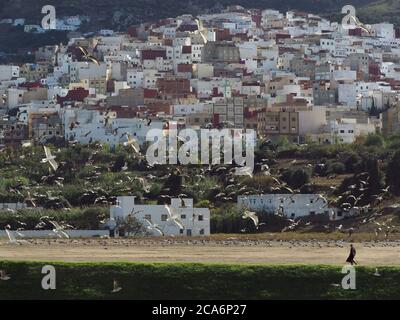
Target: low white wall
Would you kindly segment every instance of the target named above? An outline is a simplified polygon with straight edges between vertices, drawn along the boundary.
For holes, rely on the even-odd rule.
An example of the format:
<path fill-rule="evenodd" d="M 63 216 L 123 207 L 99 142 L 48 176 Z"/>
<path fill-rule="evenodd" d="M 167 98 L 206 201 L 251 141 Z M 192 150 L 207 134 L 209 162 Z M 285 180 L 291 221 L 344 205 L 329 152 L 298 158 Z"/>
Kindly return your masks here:
<path fill-rule="evenodd" d="M 24 237 L 19 236 L 14 230 L 12 232 L 16 239 L 33 238 L 48 238 L 46 237 L 59 238 L 52 230 L 24 230 L 18 232 L 24 235 Z M 109 230 L 66 230 L 65 232 L 72 238 L 87 238 L 99 236 L 109 235 Z M 0 237 L 9 238 L 4 230 L 0 230 Z"/>

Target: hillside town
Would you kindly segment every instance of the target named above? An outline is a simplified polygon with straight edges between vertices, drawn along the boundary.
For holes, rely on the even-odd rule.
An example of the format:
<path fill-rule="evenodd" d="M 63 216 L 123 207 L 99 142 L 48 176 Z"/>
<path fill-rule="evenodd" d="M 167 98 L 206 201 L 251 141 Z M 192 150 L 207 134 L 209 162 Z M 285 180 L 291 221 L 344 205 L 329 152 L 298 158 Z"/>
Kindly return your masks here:
<path fill-rule="evenodd" d="M 146 147 L 146 137 L 152 129 L 187 129 L 195 130 L 221 128 L 255 130 L 258 142 L 270 144 L 286 142 L 297 146 L 353 144 L 375 133 L 387 138 L 400 130 L 400 31 L 391 23 L 363 24 L 359 21 L 346 24 L 329 21 L 316 15 L 303 12 L 247 9 L 239 6 L 231 6 L 219 13 L 195 16 L 185 15 L 132 26 L 125 31 L 100 30 L 96 33 L 80 33 L 80 24 L 91 22 L 87 16 L 70 16 L 57 20 L 56 29 L 68 32 L 68 43 L 41 47 L 33 51 L 35 63 L 0 65 L 0 151 L 50 145 L 59 148 L 100 144 L 114 150 L 121 146 L 131 146 L 135 150 Z M 346 214 L 363 212 L 364 208 L 343 201 L 335 206 L 322 195 L 306 190 L 295 192 L 288 187 L 269 194 L 260 188 L 231 195 L 219 193 L 211 197 L 217 202 L 222 201 L 253 211 L 270 211 L 291 219 L 311 215 L 325 214 L 333 221 L 342 219 Z M 160 233 L 154 225 L 172 222 L 173 228 L 165 233 L 175 235 L 210 235 L 210 212 L 208 208 L 197 207 L 208 222 L 195 216 L 194 200 L 170 190 L 171 207 L 158 204 L 139 205 L 142 219 L 149 223 L 148 229 Z M 136 207 L 135 197 L 120 194 L 109 202 L 111 219 L 129 216 Z M 47 32 L 38 25 L 25 25 L 24 19 L 2 19 L 0 25 L 22 25 L 26 33 Z M 0 205 L 2 209 L 15 210 L 29 207 L 28 203 L 8 200 Z M 56 172 L 58 167 L 50 150 L 45 148 L 46 156 L 41 162 L 48 163 Z M 180 212 L 179 219 L 169 211 L 173 208 Z M 64 178 L 52 176 L 59 185 Z M 254 213 L 248 212 L 246 218 L 255 219 Z M 188 201 L 188 206 L 180 206 L 178 201 Z M 269 172 L 268 165 L 264 163 L 262 171 Z M 127 170 L 127 165 L 122 163 L 120 170 Z M 365 195 L 350 195 L 361 199 Z M 368 194 L 369 199 L 380 195 Z M 156 212 L 152 218 L 147 212 Z M 254 224 L 258 228 L 258 217 Z"/>
<path fill-rule="evenodd" d="M 195 17 L 186 15 L 131 27 L 125 33 L 101 30 L 96 34 L 85 36 L 79 33 L 79 24 L 87 18 L 77 16 L 59 20 L 58 27 L 65 25 L 76 26 L 70 31 L 68 44 L 41 47 L 35 53 L 35 63 L 0 66 L 0 90 L 3 98 L 1 103 L 0 146 L 18 146 L 27 141 L 38 143 L 63 139 L 85 144 L 95 141 L 112 145 L 120 143 L 118 130 L 130 131 L 142 144 L 149 129 L 162 127 L 165 121 L 177 121 L 181 127 L 200 128 L 210 125 L 217 127 L 228 120 L 234 127 L 255 129 L 259 135 L 277 139 L 284 137 L 295 143 L 306 143 L 312 141 L 323 144 L 352 143 L 360 136 L 375 132 L 389 135 L 399 128 L 400 34 L 391 23 L 370 24 L 366 30 L 354 24 L 347 28 L 312 14 L 297 12 L 282 13 L 272 10 L 248 10 L 234 5 L 222 13 Z M 18 20 L 1 22 L 24 23 Z"/>

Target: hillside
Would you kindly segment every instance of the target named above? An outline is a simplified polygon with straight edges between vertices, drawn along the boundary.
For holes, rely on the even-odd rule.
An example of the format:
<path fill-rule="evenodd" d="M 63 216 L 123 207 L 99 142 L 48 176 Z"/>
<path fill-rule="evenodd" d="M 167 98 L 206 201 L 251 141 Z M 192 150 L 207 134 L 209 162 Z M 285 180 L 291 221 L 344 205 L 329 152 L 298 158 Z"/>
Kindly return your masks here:
<path fill-rule="evenodd" d="M 145 21 L 150 21 L 167 17 L 173 17 L 185 13 L 197 14 L 200 13 L 218 11 L 227 6 L 236 4 L 241 5 L 247 8 L 272 8 L 283 11 L 292 10 L 292 9 L 310 12 L 328 14 L 340 14 L 340 10 L 344 5 L 348 4 L 348 0 L 303 0 L 299 1 L 289 0 L 220 0 L 216 2 L 210 0 L 206 1 L 198 0 L 185 1 L 177 0 L 139 0 L 135 1 L 125 0 L 54 0 L 50 1 L 46 0 L 33 0 L 28 2 L 20 0 L 0 0 L 0 17 L 5 18 L 25 17 L 32 22 L 39 22 L 41 18 L 41 7 L 47 4 L 51 4 L 56 7 L 58 15 L 73 15 L 77 14 L 88 15 L 92 17 L 91 27 L 114 27 L 118 26 L 123 28 L 129 25 Z M 400 6 L 394 1 L 389 1 L 381 1 L 373 6 L 379 9 L 380 14 L 393 16 L 393 19 L 397 19 L 392 10 L 392 6 Z M 369 14 L 368 7 L 365 5 L 374 1 L 371 0 L 353 0 L 352 4 L 357 8 L 364 6 L 363 11 L 365 14 Z M 379 15 L 375 17 L 379 20 Z"/>
<path fill-rule="evenodd" d="M 372 3 L 368 5 L 364 5 L 363 7 L 358 10 L 358 16 L 368 23 L 383 22 L 390 22 L 396 24 L 398 27 L 400 24 L 400 2 L 395 0 L 383 0 L 377 1 Z"/>
<path fill-rule="evenodd" d="M 340 21 L 342 17 L 341 8 L 348 3 L 348 0 L 303 0 L 299 1 L 289 0 L 221 0 L 217 2 L 196 0 L 185 1 L 177 0 L 139 0 L 135 1 L 125 0 L 51 0 L 33 0 L 28 2 L 20 0 L 0 0 L 0 18 L 25 18 L 28 24 L 40 24 L 42 18 L 41 7 L 49 3 L 56 7 L 56 12 L 59 17 L 71 15 L 88 15 L 91 19 L 90 23 L 82 24 L 80 30 L 84 32 L 96 31 L 103 28 L 110 28 L 117 30 L 124 31 L 131 25 L 157 20 L 168 17 L 175 17 L 181 14 L 194 14 L 219 12 L 227 6 L 237 4 L 245 7 L 262 9 L 271 8 L 285 12 L 289 10 L 296 10 L 315 13 L 334 21 Z M 51 45 L 66 41 L 66 32 L 60 31 L 55 31 L 50 34 L 40 34 L 34 35 L 24 33 L 21 27 L 8 29 L 0 30 L 0 53 L 7 53 L 12 55 L 0 54 L 0 63 L 24 61 L 31 62 L 32 57 L 24 55 L 14 55 L 18 51 L 27 51 L 45 45 Z M 387 21 L 400 25 L 400 3 L 392 0 L 354 0 L 350 3 L 357 8 L 357 15 L 364 23 L 373 23 Z"/>

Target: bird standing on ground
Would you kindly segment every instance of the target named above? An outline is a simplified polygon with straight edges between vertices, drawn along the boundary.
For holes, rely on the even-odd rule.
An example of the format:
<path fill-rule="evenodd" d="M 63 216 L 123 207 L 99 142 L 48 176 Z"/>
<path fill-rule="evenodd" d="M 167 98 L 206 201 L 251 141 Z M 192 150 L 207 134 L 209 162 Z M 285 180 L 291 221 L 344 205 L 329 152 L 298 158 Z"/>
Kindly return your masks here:
<path fill-rule="evenodd" d="M 5 281 L 9 280 L 10 279 L 11 279 L 10 275 L 6 274 L 7 273 L 3 270 L 0 270 L 0 280 Z"/>
<path fill-rule="evenodd" d="M 377 277 L 380 277 L 381 275 L 378 270 L 378 267 L 377 269 L 376 267 L 375 272 L 373 275 Z"/>
<path fill-rule="evenodd" d="M 120 287 L 118 281 L 114 279 L 113 282 L 113 291 L 112 289 L 111 293 L 116 293 L 122 290 L 122 287 Z"/>

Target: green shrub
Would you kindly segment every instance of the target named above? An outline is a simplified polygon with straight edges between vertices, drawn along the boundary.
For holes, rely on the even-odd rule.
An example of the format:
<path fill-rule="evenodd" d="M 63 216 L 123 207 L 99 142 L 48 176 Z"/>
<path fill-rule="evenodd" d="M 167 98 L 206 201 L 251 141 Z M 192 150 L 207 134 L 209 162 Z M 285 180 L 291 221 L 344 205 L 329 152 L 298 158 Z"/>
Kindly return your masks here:
<path fill-rule="evenodd" d="M 109 215 L 109 209 L 102 207 L 91 207 L 89 208 L 75 208 L 68 210 L 57 210 L 35 209 L 34 208 L 30 209 L 17 210 L 16 212 L 0 211 L 0 229 L 4 229 L 6 225 L 10 225 L 12 229 L 23 228 L 27 230 L 34 230 L 36 225 L 40 222 L 40 217 L 50 217 L 52 220 L 69 224 L 77 229 L 96 230 L 99 228 L 100 220 Z M 27 224 L 22 226 L 21 222 Z"/>
<path fill-rule="evenodd" d="M 0 296 L 4 299 L 116 299 L 153 300 L 176 299 L 206 300 L 295 299 L 400 299 L 400 291 L 398 287 L 400 280 L 400 267 L 378 267 L 382 277 L 374 277 L 375 267 L 356 266 L 356 290 L 345 290 L 331 284 L 340 284 L 343 277 L 342 266 L 308 265 L 216 264 L 184 263 L 73 263 L 51 262 L 18 262 L 0 261 L 0 267 L 13 277 L 9 281 L 2 281 L 0 288 Z M 43 290 L 40 284 L 43 277 L 41 270 L 46 263 L 52 265 L 56 268 L 57 290 Z M 111 293 L 114 278 L 118 281 L 122 289 L 119 293 Z"/>

